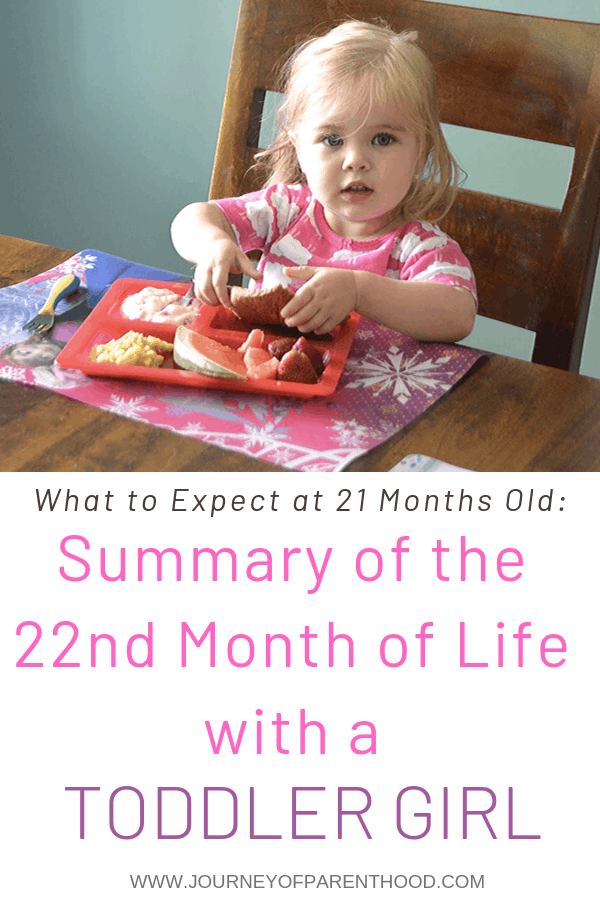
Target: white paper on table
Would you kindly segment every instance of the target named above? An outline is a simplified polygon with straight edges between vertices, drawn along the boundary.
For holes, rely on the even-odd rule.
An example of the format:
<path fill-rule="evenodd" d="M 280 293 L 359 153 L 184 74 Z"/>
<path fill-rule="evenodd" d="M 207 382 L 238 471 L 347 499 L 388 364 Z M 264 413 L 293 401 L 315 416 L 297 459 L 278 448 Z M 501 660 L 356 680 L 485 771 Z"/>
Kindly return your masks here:
<path fill-rule="evenodd" d="M 464 472 L 473 471 L 464 468 L 458 467 L 446 462 L 427 456 L 419 454 L 410 454 L 404 458 L 389 470 L 392 472 L 402 472 L 406 473 L 419 472 Z"/>

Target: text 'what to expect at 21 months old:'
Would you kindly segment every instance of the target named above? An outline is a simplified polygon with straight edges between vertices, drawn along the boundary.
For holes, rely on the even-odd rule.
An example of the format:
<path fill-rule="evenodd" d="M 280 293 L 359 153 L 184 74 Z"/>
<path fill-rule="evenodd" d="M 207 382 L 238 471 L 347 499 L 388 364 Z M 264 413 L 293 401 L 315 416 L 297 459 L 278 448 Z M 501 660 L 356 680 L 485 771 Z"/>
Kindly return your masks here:
<path fill-rule="evenodd" d="M 182 513 L 203 514 L 211 518 L 228 513 L 245 514 L 290 512 L 297 513 L 315 512 L 360 513 L 372 512 L 385 513 L 463 513 L 474 512 L 487 513 L 499 510 L 511 512 L 541 512 L 564 511 L 565 497 L 556 495 L 553 488 L 542 490 L 513 487 L 497 496 L 488 493 L 478 494 L 463 489 L 438 493 L 402 493 L 398 488 L 375 491 L 343 489 L 331 492 L 295 493 L 270 492 L 250 494 L 196 493 L 188 488 L 176 488 L 163 497 L 159 494 L 130 491 L 121 494 L 109 490 L 102 493 L 81 494 L 68 488 L 35 488 L 35 504 L 37 512 L 77 512 Z"/>

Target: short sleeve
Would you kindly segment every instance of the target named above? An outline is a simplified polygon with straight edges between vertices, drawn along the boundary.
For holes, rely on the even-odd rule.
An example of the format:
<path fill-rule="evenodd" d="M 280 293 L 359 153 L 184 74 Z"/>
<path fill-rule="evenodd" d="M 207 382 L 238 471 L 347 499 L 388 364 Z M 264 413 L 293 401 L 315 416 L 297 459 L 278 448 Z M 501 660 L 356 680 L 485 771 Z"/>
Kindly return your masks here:
<path fill-rule="evenodd" d="M 447 235 L 436 225 L 424 222 L 413 222 L 409 231 L 395 241 L 390 268 L 398 268 L 398 276 L 401 280 L 414 281 L 431 281 L 465 288 L 470 291 L 477 302 L 477 295 L 474 275 L 468 260 L 457 243 Z"/>
<path fill-rule="evenodd" d="M 243 195 L 239 197 L 212 201 L 222 210 L 231 225 L 240 248 L 245 252 L 256 249 L 263 250 L 269 247 L 283 234 L 288 230 L 306 204 L 306 193 L 301 186 L 289 186 L 282 184 L 276 184 L 264 190 Z"/>

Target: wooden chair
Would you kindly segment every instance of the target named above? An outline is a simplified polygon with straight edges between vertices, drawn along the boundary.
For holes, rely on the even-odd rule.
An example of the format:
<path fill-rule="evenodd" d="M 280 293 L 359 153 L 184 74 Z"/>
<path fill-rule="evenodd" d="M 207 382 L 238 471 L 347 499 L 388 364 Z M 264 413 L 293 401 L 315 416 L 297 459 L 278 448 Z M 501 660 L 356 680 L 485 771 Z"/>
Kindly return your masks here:
<path fill-rule="evenodd" d="M 558 210 L 462 189 L 453 208 L 440 226 L 458 240 L 473 266 L 478 283 L 481 314 L 536 332 L 532 361 L 574 371 L 579 369 L 600 238 L 600 25 L 557 20 L 411 0 L 302 0 L 297 5 L 275 0 L 242 0 L 238 22 L 210 193 L 211 198 L 233 196 L 260 187 L 247 172 L 257 148 L 265 92 L 274 90 L 278 62 L 285 51 L 303 37 L 324 32 L 349 16 L 364 20 L 382 17 L 395 30 L 415 29 L 436 70 L 440 116 L 444 123 L 575 147 L 574 162 L 563 208 Z"/>

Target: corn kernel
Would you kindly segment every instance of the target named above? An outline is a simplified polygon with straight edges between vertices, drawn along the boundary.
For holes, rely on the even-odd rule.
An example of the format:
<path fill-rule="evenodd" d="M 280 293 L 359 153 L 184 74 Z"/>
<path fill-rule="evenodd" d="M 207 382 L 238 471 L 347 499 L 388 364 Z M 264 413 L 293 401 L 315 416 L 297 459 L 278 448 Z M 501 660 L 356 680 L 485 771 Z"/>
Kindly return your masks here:
<path fill-rule="evenodd" d="M 164 356 L 160 353 L 173 350 L 173 344 L 152 336 L 147 336 L 134 331 L 129 331 L 120 338 L 111 340 L 104 344 L 98 344 L 91 350 L 91 359 L 97 362 L 108 362 L 119 365 L 137 365 L 149 367 L 159 367 L 164 361 Z"/>

